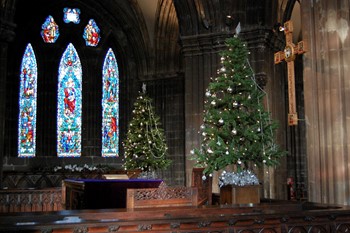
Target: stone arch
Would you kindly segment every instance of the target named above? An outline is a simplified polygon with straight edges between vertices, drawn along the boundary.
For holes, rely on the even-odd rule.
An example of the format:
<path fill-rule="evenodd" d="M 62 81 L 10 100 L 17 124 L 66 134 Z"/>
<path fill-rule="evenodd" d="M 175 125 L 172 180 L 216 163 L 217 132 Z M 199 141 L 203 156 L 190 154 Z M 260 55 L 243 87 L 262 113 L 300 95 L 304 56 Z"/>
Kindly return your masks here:
<path fill-rule="evenodd" d="M 158 16 L 156 21 L 155 42 L 155 65 L 158 74 L 162 74 L 173 75 L 181 69 L 181 62 L 180 47 L 178 41 L 179 36 L 179 32 L 178 21 L 173 1 L 169 0 L 163 0 L 159 1 L 156 15 Z"/>

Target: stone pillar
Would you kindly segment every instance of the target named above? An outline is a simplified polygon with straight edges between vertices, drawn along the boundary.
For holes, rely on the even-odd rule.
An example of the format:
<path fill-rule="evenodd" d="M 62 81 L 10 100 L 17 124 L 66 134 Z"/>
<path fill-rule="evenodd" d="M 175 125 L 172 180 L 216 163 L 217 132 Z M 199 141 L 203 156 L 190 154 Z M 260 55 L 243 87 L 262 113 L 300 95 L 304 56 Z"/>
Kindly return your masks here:
<path fill-rule="evenodd" d="M 184 97 L 185 105 L 185 146 L 186 168 L 186 184 L 190 186 L 192 170 L 194 163 L 194 161 L 189 160 L 191 155 L 189 152 L 195 148 L 198 148 L 201 141 L 199 132 L 200 126 L 203 122 L 204 99 L 205 91 L 208 85 L 210 77 L 215 77 L 219 63 L 219 51 L 224 48 L 224 41 L 227 35 L 217 34 L 205 34 L 207 35 L 187 36 L 181 38 L 183 46 L 182 51 L 184 58 L 184 77 L 185 99 Z"/>
<path fill-rule="evenodd" d="M 308 166 L 309 200 L 313 202 L 350 205 L 350 184 L 350 156 L 349 152 L 350 146 L 350 80 L 348 76 L 350 69 L 349 63 L 350 59 L 350 26 L 349 21 L 350 9 L 348 1 L 335 1 L 322 0 L 318 1 L 301 1 L 303 38 L 307 41 L 308 51 L 304 56 L 304 82 L 306 131 Z"/>
<path fill-rule="evenodd" d="M 2 188 L 3 161 L 4 157 L 4 152 L 5 130 L 5 123 L 6 111 L 5 107 L 6 99 L 6 86 L 7 68 L 8 46 L 10 42 L 14 39 L 15 33 L 14 34 L 15 25 L 13 22 L 14 8 L 16 1 L 2 1 L 0 8 L 1 12 L 0 17 L 1 17 L 0 22 L 0 188 Z"/>

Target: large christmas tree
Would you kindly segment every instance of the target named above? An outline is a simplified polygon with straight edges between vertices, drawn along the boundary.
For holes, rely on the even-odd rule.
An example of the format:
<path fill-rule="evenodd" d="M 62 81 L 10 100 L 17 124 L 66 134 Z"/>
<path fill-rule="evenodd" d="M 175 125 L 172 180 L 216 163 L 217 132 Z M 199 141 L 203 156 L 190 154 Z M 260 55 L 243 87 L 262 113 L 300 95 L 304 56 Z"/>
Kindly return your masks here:
<path fill-rule="evenodd" d="M 201 127 L 202 142 L 200 147 L 192 151 L 197 165 L 205 168 L 204 173 L 207 175 L 219 170 L 224 169 L 229 165 L 233 165 L 233 169 L 238 173 L 256 166 L 266 165 L 270 166 L 278 164 L 279 158 L 284 154 L 276 147 L 274 134 L 277 128 L 277 124 L 271 120 L 269 112 L 265 110 L 263 102 L 265 93 L 257 84 L 252 70 L 248 61 L 248 50 L 245 43 L 239 37 L 233 37 L 226 40 L 227 49 L 221 53 L 221 66 L 217 73 L 217 78 L 211 78 L 211 80 L 205 94 L 204 113 L 204 121 Z"/>
<path fill-rule="evenodd" d="M 134 108 L 132 114 L 132 119 L 129 125 L 126 138 L 123 142 L 125 156 L 124 163 L 124 168 L 127 170 L 135 170 L 139 169 L 144 172 L 153 172 L 157 170 L 161 170 L 167 168 L 170 164 L 172 160 L 166 159 L 167 153 L 167 147 L 164 132 L 161 127 L 160 118 L 155 113 L 152 104 L 152 100 L 146 93 L 145 85 L 144 84 L 142 93 L 141 91 L 134 104 Z"/>

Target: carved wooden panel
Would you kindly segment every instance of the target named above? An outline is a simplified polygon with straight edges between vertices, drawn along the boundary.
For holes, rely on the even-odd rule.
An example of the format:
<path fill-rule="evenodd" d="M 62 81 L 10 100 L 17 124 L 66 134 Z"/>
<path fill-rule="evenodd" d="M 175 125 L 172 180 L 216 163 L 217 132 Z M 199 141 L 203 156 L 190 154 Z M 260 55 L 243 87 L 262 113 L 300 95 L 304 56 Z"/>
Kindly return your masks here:
<path fill-rule="evenodd" d="M 158 207 L 181 206 L 197 206 L 198 197 L 197 188 L 195 187 L 182 187 L 184 186 L 168 187 L 165 183 L 161 183 L 161 184 L 158 188 L 136 189 L 127 189 L 127 208 L 151 208 Z"/>
<path fill-rule="evenodd" d="M 55 211 L 62 210 L 61 201 L 62 203 L 62 193 L 60 188 L 50 188 L 52 189 L 32 190 L 0 190 L 0 212 L 26 212 L 49 211 Z"/>

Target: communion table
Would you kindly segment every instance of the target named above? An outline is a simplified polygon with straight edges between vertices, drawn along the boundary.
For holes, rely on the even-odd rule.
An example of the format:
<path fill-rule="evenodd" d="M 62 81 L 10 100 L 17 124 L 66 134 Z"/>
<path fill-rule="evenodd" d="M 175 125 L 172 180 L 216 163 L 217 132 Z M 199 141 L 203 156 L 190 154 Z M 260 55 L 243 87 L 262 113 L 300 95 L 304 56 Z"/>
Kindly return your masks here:
<path fill-rule="evenodd" d="M 162 180 L 137 179 L 115 180 L 91 179 L 64 179 L 62 186 L 62 197 L 63 207 L 68 210 L 79 209 L 97 209 L 120 208 L 126 208 L 126 199 L 127 189 L 136 188 L 138 189 L 143 188 L 157 188 L 161 184 Z"/>

